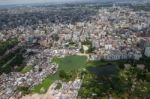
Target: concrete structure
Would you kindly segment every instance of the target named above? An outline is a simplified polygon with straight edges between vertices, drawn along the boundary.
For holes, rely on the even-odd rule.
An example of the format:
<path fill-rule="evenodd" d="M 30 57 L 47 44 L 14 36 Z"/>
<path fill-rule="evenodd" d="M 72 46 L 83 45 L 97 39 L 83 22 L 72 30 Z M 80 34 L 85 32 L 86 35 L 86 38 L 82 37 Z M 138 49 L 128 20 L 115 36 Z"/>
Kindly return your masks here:
<path fill-rule="evenodd" d="M 145 50 L 144 55 L 148 57 L 150 57 L 150 47 L 146 47 Z"/>

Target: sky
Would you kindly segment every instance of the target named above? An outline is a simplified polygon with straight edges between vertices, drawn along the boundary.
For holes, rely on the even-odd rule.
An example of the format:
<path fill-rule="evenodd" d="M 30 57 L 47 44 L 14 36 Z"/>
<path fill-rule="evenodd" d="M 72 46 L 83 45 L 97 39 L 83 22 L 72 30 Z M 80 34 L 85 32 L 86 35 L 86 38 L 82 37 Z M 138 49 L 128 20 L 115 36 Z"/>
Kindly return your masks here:
<path fill-rule="evenodd" d="M 24 4 L 37 3 L 47 3 L 47 2 L 51 3 L 55 3 L 68 2 L 79 2 L 84 1 L 82 2 L 88 1 L 86 2 L 91 1 L 97 1 L 95 0 L 0 0 L 0 5 L 4 5 L 15 4 Z"/>
<path fill-rule="evenodd" d="M 46 2 L 51 3 L 57 3 L 66 2 L 64 3 L 73 2 L 86 2 L 93 1 L 91 2 L 96 1 L 105 1 L 103 2 L 108 1 L 141 1 L 139 2 L 143 1 L 141 2 L 146 1 L 150 1 L 150 0 L 0 0 L 0 5 L 4 5 L 17 4 L 25 4 L 38 3 L 48 3 Z"/>

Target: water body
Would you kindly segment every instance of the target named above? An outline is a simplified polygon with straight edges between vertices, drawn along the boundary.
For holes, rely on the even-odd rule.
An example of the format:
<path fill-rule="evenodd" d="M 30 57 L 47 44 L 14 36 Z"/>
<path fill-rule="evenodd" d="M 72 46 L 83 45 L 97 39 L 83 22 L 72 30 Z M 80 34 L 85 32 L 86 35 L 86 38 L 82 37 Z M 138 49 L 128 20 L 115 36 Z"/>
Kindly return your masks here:
<path fill-rule="evenodd" d="M 99 77 L 109 77 L 114 76 L 118 74 L 119 70 L 118 66 L 110 64 L 108 64 L 106 65 L 93 67 L 89 67 L 88 70 L 92 73 L 98 76 Z"/>

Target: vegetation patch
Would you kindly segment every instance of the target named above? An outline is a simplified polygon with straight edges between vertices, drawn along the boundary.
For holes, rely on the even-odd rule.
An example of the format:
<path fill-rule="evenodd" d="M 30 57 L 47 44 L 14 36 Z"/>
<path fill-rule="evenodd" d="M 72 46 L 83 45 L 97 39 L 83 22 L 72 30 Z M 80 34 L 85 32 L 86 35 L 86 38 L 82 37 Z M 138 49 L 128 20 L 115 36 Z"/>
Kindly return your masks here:
<path fill-rule="evenodd" d="M 15 51 L 17 52 L 11 53 L 9 54 L 0 60 L 0 74 L 4 73 L 8 73 L 12 71 L 20 71 L 22 68 L 22 66 L 20 66 L 22 63 L 24 59 L 22 55 L 23 51 L 20 50 L 22 49 L 18 49 L 18 50 Z M 18 66 L 19 67 L 15 70 L 14 66 Z"/>
<path fill-rule="evenodd" d="M 102 99 L 107 99 L 111 96 L 115 99 L 123 99 L 124 97 L 129 98 L 135 99 L 136 98 L 142 99 L 145 98 L 150 98 L 150 95 L 148 94 L 150 91 L 150 80 L 148 79 L 149 77 L 149 67 L 148 69 L 150 63 L 149 58 L 143 57 L 140 61 L 130 60 L 122 61 L 124 60 L 108 62 L 106 61 L 90 61 L 88 69 L 83 73 L 83 82 L 80 90 L 79 93 L 80 98 L 87 99 L 85 98 Z M 137 63 L 138 65 L 139 63 L 143 63 L 146 66 L 144 70 L 141 70 L 136 67 Z M 127 69 L 123 67 L 124 65 L 122 64 L 131 64 L 131 68 L 129 69 Z M 112 66 L 110 66 L 110 63 L 115 65 L 119 67 L 115 68 Z M 88 70 L 89 68 L 91 69 L 89 70 Z M 103 65 L 105 64 L 106 66 Z"/>
<path fill-rule="evenodd" d="M 19 92 L 23 93 L 22 94 L 22 95 L 29 94 L 30 93 L 29 88 L 30 87 L 17 87 L 16 91 Z"/>
<path fill-rule="evenodd" d="M 51 84 L 56 80 L 55 75 L 53 79 L 52 78 L 51 80 L 52 76 L 48 76 L 48 77 L 44 79 L 41 83 L 35 86 L 31 89 L 31 92 L 36 93 L 45 93 L 48 89 Z"/>
<path fill-rule="evenodd" d="M 18 42 L 18 40 L 16 38 L 14 39 L 9 40 L 5 41 L 0 41 L 0 55 L 2 55 L 9 49 L 15 46 Z"/>
<path fill-rule="evenodd" d="M 32 65 L 27 65 L 29 66 L 25 66 L 22 70 L 21 73 L 26 73 L 32 70 L 33 70 L 33 69 Z"/>
<path fill-rule="evenodd" d="M 56 85 L 55 90 L 58 89 L 59 89 L 63 86 L 62 85 L 61 83 L 57 83 L 57 87 Z"/>
<path fill-rule="evenodd" d="M 69 72 L 67 71 L 76 70 L 78 69 L 86 66 L 87 59 L 86 56 L 79 56 L 73 55 L 71 56 L 67 56 L 63 58 L 54 58 L 53 62 L 57 63 L 58 65 L 59 63 L 59 69 L 57 70 L 63 70 Z"/>
<path fill-rule="evenodd" d="M 41 84 L 37 85 L 32 88 L 32 92 L 39 93 L 43 93 L 47 91 L 49 87 L 54 81 L 67 77 L 69 77 L 69 78 L 73 76 L 67 76 L 71 74 L 68 72 L 75 71 L 82 68 L 86 66 L 87 61 L 87 57 L 86 56 L 82 56 L 72 55 L 71 56 L 67 56 L 63 58 L 54 57 L 52 61 L 55 63 L 56 63 L 60 66 L 59 67 L 57 71 L 54 75 L 51 75 L 44 79 Z M 61 75 L 62 77 L 59 76 Z"/>

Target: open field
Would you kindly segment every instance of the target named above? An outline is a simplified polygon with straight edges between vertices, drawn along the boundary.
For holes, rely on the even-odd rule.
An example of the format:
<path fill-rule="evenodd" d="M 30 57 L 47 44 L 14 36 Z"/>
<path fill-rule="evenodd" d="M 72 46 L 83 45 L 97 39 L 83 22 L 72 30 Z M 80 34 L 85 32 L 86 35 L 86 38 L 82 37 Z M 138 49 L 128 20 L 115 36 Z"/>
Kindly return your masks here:
<path fill-rule="evenodd" d="M 55 80 L 59 80 L 60 79 L 59 76 L 59 72 L 60 70 L 64 70 L 65 72 L 69 72 L 73 70 L 77 70 L 86 66 L 87 60 L 86 56 L 67 56 L 63 58 L 59 58 L 55 57 L 53 60 L 53 62 L 59 64 L 59 67 L 56 73 L 57 74 L 55 74 L 51 76 L 49 76 L 45 79 L 44 79 L 42 83 L 32 88 L 32 92 L 42 93 L 47 91 L 49 87 Z"/>

